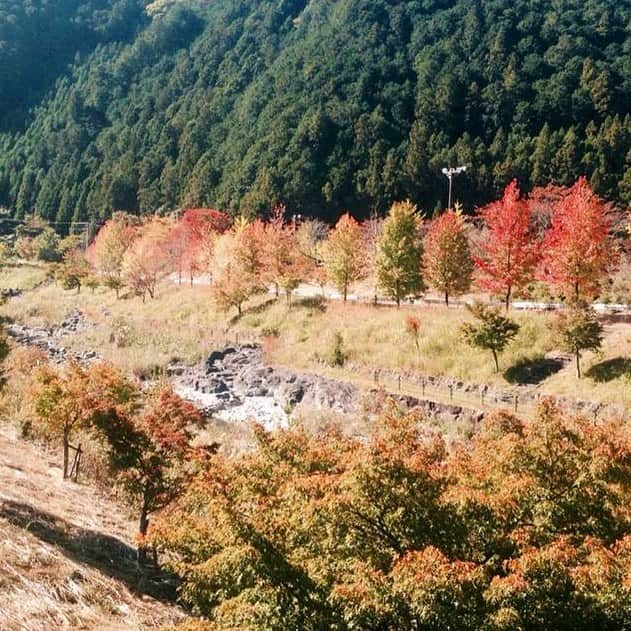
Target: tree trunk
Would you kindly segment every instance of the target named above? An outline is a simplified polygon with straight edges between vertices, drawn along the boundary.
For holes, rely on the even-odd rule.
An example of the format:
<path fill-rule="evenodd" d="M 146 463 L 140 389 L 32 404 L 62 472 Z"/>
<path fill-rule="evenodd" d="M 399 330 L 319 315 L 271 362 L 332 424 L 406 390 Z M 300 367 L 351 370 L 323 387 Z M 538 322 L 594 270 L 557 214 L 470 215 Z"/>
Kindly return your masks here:
<path fill-rule="evenodd" d="M 579 301 L 580 295 L 580 291 L 579 282 L 576 282 L 574 288 L 575 298 L 577 304 Z"/>
<path fill-rule="evenodd" d="M 509 287 L 506 294 L 505 299 L 505 311 L 508 313 L 510 306 L 510 302 L 512 290 L 512 287 Z"/>
<path fill-rule="evenodd" d="M 447 291 L 445 291 L 444 297 L 445 301 L 445 304 L 448 308 L 449 304 L 449 295 Z"/>
<path fill-rule="evenodd" d="M 575 352 L 576 368 L 577 374 L 577 378 L 580 379 L 581 378 L 580 357 L 580 350 L 577 349 Z"/>
<path fill-rule="evenodd" d="M 275 292 L 275 296 L 277 300 L 279 297 L 279 287 L 278 283 L 274 283 Z"/>
<path fill-rule="evenodd" d="M 495 349 L 491 349 L 492 351 L 493 356 L 495 365 L 495 369 L 496 373 L 499 373 L 499 366 L 498 357 L 497 353 Z"/>
<path fill-rule="evenodd" d="M 343 302 L 346 303 L 347 301 L 347 292 L 348 288 L 346 284 L 345 283 L 343 290 Z"/>
<path fill-rule="evenodd" d="M 69 431 L 66 429 L 64 429 L 63 436 L 63 479 L 68 479 L 69 454 Z"/>
<path fill-rule="evenodd" d="M 149 524 L 148 513 L 148 496 L 146 488 L 141 505 L 139 523 L 139 532 L 141 539 L 138 545 L 137 554 L 138 564 L 143 563 L 146 559 L 147 552 L 146 551 L 146 547 L 144 543 L 144 539 L 147 533 Z"/>

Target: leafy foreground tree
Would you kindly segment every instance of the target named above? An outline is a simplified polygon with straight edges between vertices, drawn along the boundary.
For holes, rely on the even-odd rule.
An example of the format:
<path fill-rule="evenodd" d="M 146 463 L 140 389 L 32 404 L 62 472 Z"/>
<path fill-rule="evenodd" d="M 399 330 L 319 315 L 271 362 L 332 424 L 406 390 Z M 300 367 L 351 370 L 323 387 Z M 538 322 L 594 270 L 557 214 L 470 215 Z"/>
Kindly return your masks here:
<path fill-rule="evenodd" d="M 55 370 L 49 366 L 42 366 L 36 371 L 29 395 L 31 402 L 34 430 L 49 439 L 60 442 L 63 450 L 63 462 L 62 473 L 65 480 L 69 475 L 69 456 L 71 439 L 82 427 L 86 427 L 92 414 L 91 400 L 86 396 L 88 388 L 88 373 L 78 363 L 71 363 L 65 370 Z"/>
<path fill-rule="evenodd" d="M 466 307 L 476 319 L 477 323 L 465 323 L 462 327 L 462 332 L 464 339 L 470 346 L 491 351 L 493 356 L 496 372 L 499 372 L 499 365 L 498 356 L 518 333 L 520 327 L 516 322 L 504 316 L 496 309 L 478 302 Z"/>
<path fill-rule="evenodd" d="M 167 509 L 149 532 L 149 540 L 160 547 L 182 580 L 181 597 L 202 619 L 192 625 L 197 630 L 229 629 L 427 629 L 431 630 L 528 629 L 621 629 L 631 614 L 629 575 L 631 551 L 629 435 L 621 421 L 593 422 L 582 417 L 566 416 L 550 401 L 543 401 L 532 421 L 524 422 L 507 412 L 490 413 L 471 442 L 448 449 L 443 439 L 425 429 L 420 414 L 388 410 L 367 441 L 347 438 L 334 428 L 313 436 L 298 428 L 270 433 L 256 427 L 257 450 L 232 458 L 216 454 L 207 468 L 199 473 L 187 492 Z"/>
<path fill-rule="evenodd" d="M 202 418 L 196 408 L 176 395 L 171 388 L 158 388 L 146 395 L 141 404 L 139 391 L 123 379 L 115 376 L 109 387 L 118 392 L 115 403 L 112 399 L 102 401 L 92 417 L 92 423 L 102 439 L 106 449 L 112 474 L 132 505 L 137 505 L 139 512 L 139 559 L 144 560 L 146 549 L 144 543 L 149 525 L 149 515 L 165 507 L 185 489 L 194 469 L 193 461 L 198 452 L 191 444 L 194 429 L 201 426 Z"/>
<path fill-rule="evenodd" d="M 42 435 L 62 440 L 64 455 L 64 479 L 68 473 L 68 453 L 70 439 L 82 431 L 95 437 L 104 447 L 113 482 L 118 485 L 131 505 L 138 507 L 139 521 L 139 559 L 145 556 L 144 540 L 149 526 L 149 515 L 167 505 L 184 490 L 196 469 L 196 462 L 205 452 L 191 446 L 194 429 L 200 426 L 202 419 L 196 408 L 176 395 L 170 387 L 159 387 L 144 393 L 137 383 L 130 381 L 118 370 L 107 364 L 98 364 L 85 368 L 75 363 L 64 369 L 56 369 L 50 366 L 41 367 L 35 374 L 29 392 L 32 403 L 33 428 Z"/>
<path fill-rule="evenodd" d="M 394 203 L 384 223 L 379 244 L 379 251 L 377 257 L 377 273 L 378 285 L 399 307 L 402 300 L 425 289 L 422 274 L 422 243 L 419 232 L 422 221 L 415 205 L 410 201 Z"/>
<path fill-rule="evenodd" d="M 566 312 L 560 312 L 556 324 L 560 344 L 564 350 L 573 354 L 575 359 L 577 377 L 581 379 L 581 366 L 580 362 L 582 351 L 587 350 L 598 352 L 601 348 L 604 335 L 603 325 L 598 320 L 594 311 L 585 303 L 577 303 L 569 308 Z"/>
<path fill-rule="evenodd" d="M 444 295 L 445 303 L 448 307 L 450 296 L 463 294 L 470 288 L 472 275 L 474 266 L 469 246 L 464 219 L 457 204 L 456 211 L 447 211 L 431 222 L 423 244 L 423 261 L 425 277 L 430 286 Z"/>

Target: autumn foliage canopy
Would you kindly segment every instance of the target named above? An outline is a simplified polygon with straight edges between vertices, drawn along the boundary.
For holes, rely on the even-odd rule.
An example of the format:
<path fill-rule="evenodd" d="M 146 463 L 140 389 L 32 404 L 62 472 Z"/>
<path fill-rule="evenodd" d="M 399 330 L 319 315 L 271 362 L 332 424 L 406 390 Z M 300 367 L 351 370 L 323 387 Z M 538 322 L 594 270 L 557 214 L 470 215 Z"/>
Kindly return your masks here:
<path fill-rule="evenodd" d="M 615 420 L 599 423 L 577 416 L 565 416 L 552 402 L 543 402 L 531 422 L 524 422 L 506 412 L 490 413 L 472 442 L 449 449 L 441 437 L 425 429 L 417 413 L 387 412 L 366 443 L 346 437 L 334 429 L 315 437 L 298 428 L 269 434 L 257 428 L 258 450 L 233 459 L 217 455 L 195 480 L 187 494 L 168 508 L 150 533 L 150 540 L 173 557 L 173 568 L 183 580 L 181 595 L 206 621 L 197 628 L 425 629 L 618 629 L 631 614 L 630 440 L 627 427 Z"/>

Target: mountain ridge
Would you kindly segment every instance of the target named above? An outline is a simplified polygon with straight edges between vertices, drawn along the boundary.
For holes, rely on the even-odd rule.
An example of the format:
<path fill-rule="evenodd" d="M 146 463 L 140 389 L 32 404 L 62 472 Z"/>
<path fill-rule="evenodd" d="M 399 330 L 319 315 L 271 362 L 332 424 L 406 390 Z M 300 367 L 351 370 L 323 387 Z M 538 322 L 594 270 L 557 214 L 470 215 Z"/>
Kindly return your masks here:
<path fill-rule="evenodd" d="M 355 0 L 257 2 L 249 0 L 138 2 L 131 0 L 97 0 L 110 8 L 98 13 L 87 0 L 75 0 L 78 14 L 90 16 L 105 34 L 89 52 L 81 53 L 39 101 L 22 130 L 0 129 L 0 202 L 18 218 L 33 211 L 56 222 L 101 219 L 117 209 L 139 212 L 203 205 L 255 214 L 283 202 L 291 211 L 333 219 L 345 208 L 358 215 L 385 210 L 393 200 L 409 197 L 429 213 L 446 205 L 446 182 L 439 170 L 448 164 L 466 163 L 470 170 L 456 182 L 456 196 L 470 209 L 494 197 L 515 176 L 525 189 L 550 182 L 566 184 L 585 173 L 601 195 L 623 205 L 631 202 L 631 3 L 606 0 L 527 1 L 479 0 L 474 2 Z M 132 27 L 119 34 L 113 14 L 140 11 Z"/>

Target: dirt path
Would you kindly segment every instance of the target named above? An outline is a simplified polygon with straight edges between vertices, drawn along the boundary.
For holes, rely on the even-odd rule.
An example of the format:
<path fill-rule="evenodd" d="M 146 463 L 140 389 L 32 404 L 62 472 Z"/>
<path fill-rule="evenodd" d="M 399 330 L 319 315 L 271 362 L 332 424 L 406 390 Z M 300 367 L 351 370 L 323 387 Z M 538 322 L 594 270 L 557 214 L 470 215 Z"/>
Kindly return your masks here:
<path fill-rule="evenodd" d="M 174 589 L 159 579 L 151 581 L 140 591 L 133 542 L 135 526 L 118 506 L 102 497 L 90 486 L 62 481 L 56 456 L 18 438 L 12 427 L 0 426 L 0 630 L 38 631 L 44 628 L 110 630 L 159 628 L 182 617 L 182 612 L 168 601 Z"/>

